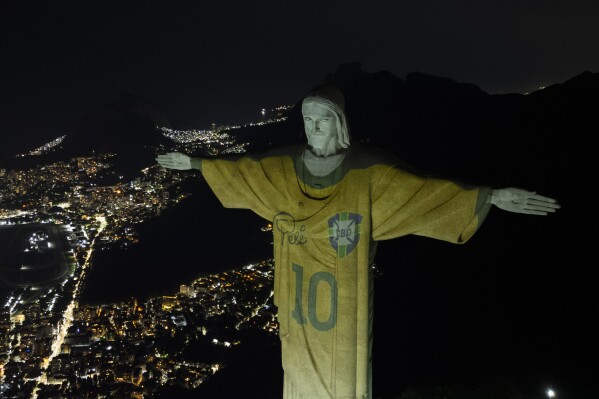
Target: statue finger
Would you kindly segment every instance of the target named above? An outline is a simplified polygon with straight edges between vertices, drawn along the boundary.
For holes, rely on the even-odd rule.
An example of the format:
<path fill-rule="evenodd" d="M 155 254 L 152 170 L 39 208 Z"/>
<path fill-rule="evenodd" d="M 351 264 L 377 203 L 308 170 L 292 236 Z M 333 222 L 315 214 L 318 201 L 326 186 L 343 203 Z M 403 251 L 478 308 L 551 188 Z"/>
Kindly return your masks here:
<path fill-rule="evenodd" d="M 540 211 L 550 213 L 555 213 L 557 209 L 540 205 L 529 205 L 531 204 L 524 206 L 524 208 L 522 209 L 529 210 Z"/>
<path fill-rule="evenodd" d="M 525 214 L 534 215 L 538 215 L 543 216 L 548 214 L 548 212 L 544 211 L 537 210 L 531 209 L 523 209 L 522 208 L 521 213 Z"/>
<path fill-rule="evenodd" d="M 562 207 L 554 201 L 549 201 L 534 199 L 529 199 L 528 198 L 527 203 L 533 205 L 537 205 L 555 209 L 559 209 Z"/>
<path fill-rule="evenodd" d="M 550 202 L 551 203 L 556 203 L 557 201 L 555 199 L 548 197 L 536 194 L 537 193 L 532 193 L 532 195 L 528 196 L 528 198 L 540 201 Z"/>

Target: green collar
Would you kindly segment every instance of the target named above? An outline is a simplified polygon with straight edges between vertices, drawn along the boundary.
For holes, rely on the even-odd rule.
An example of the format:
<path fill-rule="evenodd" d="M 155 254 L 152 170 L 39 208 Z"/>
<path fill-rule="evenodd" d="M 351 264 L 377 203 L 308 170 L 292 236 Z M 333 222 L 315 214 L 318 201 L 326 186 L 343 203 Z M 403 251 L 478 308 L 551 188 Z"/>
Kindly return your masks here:
<path fill-rule="evenodd" d="M 308 147 L 304 146 L 303 147 L 299 147 L 294 156 L 294 166 L 298 181 L 315 189 L 324 189 L 335 185 L 341 181 L 348 171 L 350 163 L 348 160 L 352 154 L 352 147 L 349 148 L 346 155 L 339 165 L 332 171 L 328 174 L 323 176 L 316 176 L 312 174 L 305 164 L 303 158 L 304 151 L 308 151 Z"/>

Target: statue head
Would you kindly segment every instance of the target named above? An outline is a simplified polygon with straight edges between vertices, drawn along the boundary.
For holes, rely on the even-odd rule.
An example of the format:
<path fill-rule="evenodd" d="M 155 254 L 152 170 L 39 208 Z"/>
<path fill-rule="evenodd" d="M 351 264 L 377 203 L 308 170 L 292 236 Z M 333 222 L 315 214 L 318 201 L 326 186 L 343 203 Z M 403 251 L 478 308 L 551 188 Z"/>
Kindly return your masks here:
<path fill-rule="evenodd" d="M 304 123 L 304 128 L 308 142 L 308 144 L 315 155 L 324 157 L 338 153 L 342 149 L 350 147 L 349 131 L 344 110 L 344 99 L 343 95 L 339 89 L 333 86 L 326 85 L 318 87 L 309 93 L 304 99 L 302 105 L 302 111 Z"/>

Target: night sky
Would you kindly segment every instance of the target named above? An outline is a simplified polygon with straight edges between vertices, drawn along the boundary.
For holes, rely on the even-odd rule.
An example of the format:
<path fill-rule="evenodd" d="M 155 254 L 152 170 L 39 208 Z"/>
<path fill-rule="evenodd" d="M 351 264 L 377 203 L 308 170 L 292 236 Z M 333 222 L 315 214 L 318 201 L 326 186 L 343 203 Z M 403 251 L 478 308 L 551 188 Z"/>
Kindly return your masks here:
<path fill-rule="evenodd" d="M 167 114 L 175 128 L 207 128 L 211 124 L 242 123 L 258 119 L 260 108 L 294 103 L 341 63 L 360 61 L 366 72 L 389 71 L 403 79 L 407 73 L 417 71 L 476 84 L 489 93 L 528 92 L 539 87 L 562 82 L 584 71 L 599 72 L 599 3 L 592 1 L 495 1 L 473 0 L 456 2 L 436 1 L 315 1 L 287 2 L 279 1 L 162 1 L 4 2 L 0 16 L 1 63 L 0 132 L 3 142 L 1 153 L 26 150 L 67 133 L 69 127 L 97 108 L 113 101 L 122 93 L 134 94 L 158 106 Z"/>

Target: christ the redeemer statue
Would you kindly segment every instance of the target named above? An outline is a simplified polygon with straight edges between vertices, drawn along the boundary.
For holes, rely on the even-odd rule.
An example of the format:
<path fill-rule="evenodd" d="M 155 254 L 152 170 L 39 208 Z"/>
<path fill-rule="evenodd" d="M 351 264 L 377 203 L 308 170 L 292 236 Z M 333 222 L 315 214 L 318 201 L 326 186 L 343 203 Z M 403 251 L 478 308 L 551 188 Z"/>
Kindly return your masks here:
<path fill-rule="evenodd" d="M 478 229 L 492 205 L 507 211 L 533 215 L 546 215 L 560 209 L 555 200 L 518 188 L 464 187 L 452 181 L 421 176 L 403 169 L 386 153 L 350 143 L 342 92 L 330 85 L 313 90 L 302 102 L 302 111 L 308 146 L 282 149 L 259 156 L 242 156 L 235 159 L 221 158 L 196 158 L 177 152 L 158 155 L 157 161 L 162 167 L 181 170 L 199 169 L 224 207 L 250 209 L 273 224 L 275 269 L 274 300 L 277 306 L 284 375 L 284 398 L 372 398 L 371 354 L 372 348 L 373 280 L 371 266 L 378 241 L 414 234 L 456 243 L 466 243 Z"/>

